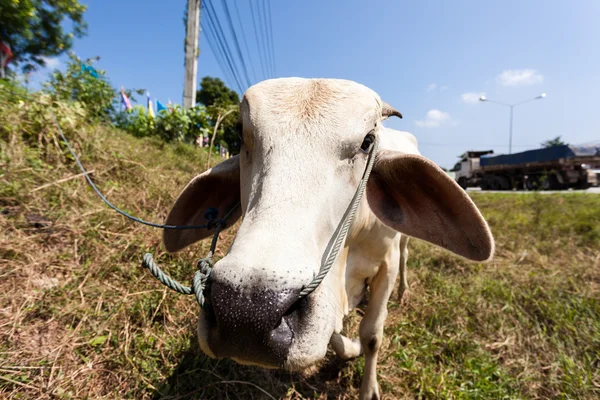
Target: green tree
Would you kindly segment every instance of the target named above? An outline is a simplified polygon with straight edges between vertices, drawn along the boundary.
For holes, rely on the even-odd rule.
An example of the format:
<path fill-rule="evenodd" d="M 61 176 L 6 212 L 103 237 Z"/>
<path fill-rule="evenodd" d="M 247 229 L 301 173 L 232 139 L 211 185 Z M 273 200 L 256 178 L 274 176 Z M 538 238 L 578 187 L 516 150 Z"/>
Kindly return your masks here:
<path fill-rule="evenodd" d="M 86 34 L 87 26 L 82 17 L 87 7 L 76 0 L 0 0 L 0 40 L 8 42 L 13 54 L 13 63 L 18 66 L 24 71 L 29 71 L 45 64 L 44 58 L 57 56 L 71 49 L 74 37 L 81 37 Z M 65 25 L 71 26 L 70 31 L 65 29 Z"/>
<path fill-rule="evenodd" d="M 95 120 L 108 120 L 116 111 L 115 104 L 117 97 L 116 91 L 110 84 L 107 78 L 104 70 L 89 69 L 98 58 L 89 59 L 82 61 L 75 54 L 69 53 L 70 60 L 64 73 L 58 70 L 53 71 L 48 82 L 45 85 L 45 90 L 51 93 L 53 97 L 59 100 L 73 100 L 82 103 L 88 110 L 90 117 Z"/>
<path fill-rule="evenodd" d="M 197 102 L 204 104 L 206 107 L 212 122 L 212 127 L 211 148 L 212 150 L 212 143 L 218 143 L 225 142 L 231 155 L 239 153 L 241 143 L 238 124 L 239 116 L 239 96 L 235 91 L 227 87 L 221 79 L 214 77 L 207 76 L 201 79 L 201 87 L 197 94 Z"/>
<path fill-rule="evenodd" d="M 239 105 L 233 105 L 223 106 L 219 105 L 214 105 L 206 108 L 213 122 L 213 133 L 210 141 L 209 154 L 207 161 L 207 169 L 210 164 L 210 158 L 215 140 L 219 136 L 216 134 L 221 133 L 218 143 L 225 142 L 231 154 L 232 147 L 226 139 L 224 133 L 227 126 L 233 128 L 237 119 L 236 115 L 239 115 Z"/>
<path fill-rule="evenodd" d="M 210 106 L 217 105 L 224 107 L 231 105 L 238 105 L 240 100 L 238 94 L 233 90 L 227 87 L 221 79 L 213 77 L 207 76 L 202 78 L 200 85 L 201 87 L 196 96 L 196 101 L 208 107 Z"/>
<path fill-rule="evenodd" d="M 568 143 L 563 142 L 560 137 L 561 136 L 558 136 L 552 139 L 548 140 L 547 140 L 541 143 L 541 146 L 544 148 L 548 148 L 553 147 L 566 145 Z"/>

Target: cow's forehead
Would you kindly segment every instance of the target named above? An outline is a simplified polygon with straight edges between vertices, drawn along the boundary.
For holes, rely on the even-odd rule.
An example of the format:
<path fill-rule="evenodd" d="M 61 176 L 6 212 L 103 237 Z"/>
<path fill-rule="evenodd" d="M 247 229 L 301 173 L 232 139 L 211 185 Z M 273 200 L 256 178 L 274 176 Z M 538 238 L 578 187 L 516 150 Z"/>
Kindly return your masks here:
<path fill-rule="evenodd" d="M 327 130 L 331 132 L 348 132 L 347 129 L 338 129 L 356 125 L 371 124 L 380 119 L 382 103 L 380 97 L 372 90 L 353 81 L 334 79 L 279 78 L 260 82 L 247 90 L 242 100 L 241 111 L 245 129 L 257 130 L 266 133 L 284 126 L 297 132 L 304 130 L 317 131 Z"/>

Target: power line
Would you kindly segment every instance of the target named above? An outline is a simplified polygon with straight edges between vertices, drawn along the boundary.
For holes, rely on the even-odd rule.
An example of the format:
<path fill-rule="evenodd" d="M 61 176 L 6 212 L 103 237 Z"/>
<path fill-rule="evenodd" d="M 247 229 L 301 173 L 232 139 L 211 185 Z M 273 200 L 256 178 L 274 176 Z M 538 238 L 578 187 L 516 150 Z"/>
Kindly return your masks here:
<path fill-rule="evenodd" d="M 223 48 L 219 45 L 219 41 L 217 38 L 217 34 L 214 27 L 206 19 L 202 19 L 201 24 L 204 28 L 207 34 L 206 36 L 210 46 L 220 67 L 224 74 L 232 86 L 236 84 L 235 76 L 235 72 L 232 67 L 230 61 L 225 54 Z M 207 18 L 211 17 L 208 12 L 208 10 L 204 7 L 205 14 Z"/>
<path fill-rule="evenodd" d="M 242 86 L 239 70 L 228 44 L 216 12 L 210 0 L 205 0 L 202 4 L 206 4 L 206 8 L 209 18 L 209 22 L 212 26 L 219 46 L 220 46 L 230 68 L 232 72 L 234 80 L 235 80 L 239 91 L 242 92 Z"/>
<path fill-rule="evenodd" d="M 226 59 L 229 66 L 232 71 L 234 79 L 235 79 L 239 92 L 242 93 L 242 86 L 238 70 L 237 65 L 234 60 L 230 49 L 228 45 L 222 28 L 218 19 L 217 19 L 215 10 L 212 4 L 209 0 L 205 0 L 202 4 L 206 4 L 205 9 L 208 16 L 209 23 L 211 24 L 215 32 L 218 44 L 221 47 Z"/>
<path fill-rule="evenodd" d="M 247 53 L 249 62 L 252 73 L 253 81 L 251 82 L 255 82 L 257 81 L 251 55 L 246 38 L 246 36 L 242 21 L 240 15 L 238 7 L 238 2 L 237 0 L 233 2 L 234 6 L 234 9 L 237 19 L 242 35 L 241 34 L 244 44 L 244 46 L 246 50 L 246 55 Z"/>
<path fill-rule="evenodd" d="M 271 1 L 267 0 L 268 6 L 269 35 L 270 37 L 271 51 L 273 63 L 273 77 L 277 76 L 276 71 L 275 53 L 274 48 L 273 31 L 272 22 L 271 5 Z"/>
<path fill-rule="evenodd" d="M 231 16 L 228 5 L 226 0 L 221 0 L 224 8 L 230 30 L 233 37 L 238 56 L 242 65 L 243 71 L 246 78 L 247 87 L 251 86 L 251 81 L 248 74 L 248 70 L 246 66 L 239 42 L 236 34 Z"/>
<path fill-rule="evenodd" d="M 263 54 L 262 47 L 260 44 L 261 43 L 259 39 L 258 31 L 256 23 L 255 12 L 253 4 L 253 0 L 249 0 L 251 11 L 252 20 L 254 29 L 255 37 L 259 54 L 260 61 L 261 67 L 263 74 L 263 79 L 265 79 L 268 75 L 265 69 L 265 58 Z"/>
<path fill-rule="evenodd" d="M 269 78 L 274 76 L 273 69 L 273 62 L 271 53 L 270 48 L 270 43 L 268 29 L 268 24 L 266 12 L 266 5 L 265 0 L 261 0 L 258 5 L 258 9 L 261 31 L 264 39 L 263 42 L 265 52 L 267 61 L 267 65 L 269 72 Z M 262 6 L 262 13 L 261 10 L 261 4 Z"/>
<path fill-rule="evenodd" d="M 216 36 L 211 25 L 206 23 L 203 18 L 201 21 L 202 30 L 206 33 L 206 38 L 213 53 L 221 70 L 230 84 L 234 85 L 233 73 L 225 60 L 225 56 L 221 47 L 219 47 L 215 36 Z"/>
<path fill-rule="evenodd" d="M 263 0 L 257 0 L 256 9 L 256 18 L 258 22 L 258 26 L 260 30 L 260 36 L 262 40 L 263 50 L 265 56 L 265 60 L 267 73 L 266 79 L 271 77 L 271 54 L 269 53 L 269 49 L 268 38 L 265 34 L 265 22 L 263 19 L 263 13 L 264 7 L 260 7 L 266 2 Z"/>

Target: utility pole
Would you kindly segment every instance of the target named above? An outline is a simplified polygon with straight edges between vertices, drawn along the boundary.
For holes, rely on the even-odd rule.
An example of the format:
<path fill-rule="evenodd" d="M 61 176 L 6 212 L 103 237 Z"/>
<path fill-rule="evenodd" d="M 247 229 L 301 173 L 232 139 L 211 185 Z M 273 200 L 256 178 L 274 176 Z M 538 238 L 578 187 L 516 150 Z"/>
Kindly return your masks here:
<path fill-rule="evenodd" d="M 543 93 L 538 96 L 513 104 L 509 104 L 489 99 L 484 95 L 478 99 L 482 102 L 489 102 L 505 106 L 510 108 L 510 115 L 509 136 L 509 154 L 512 154 L 512 146 L 513 124 L 513 111 L 515 106 L 521 105 L 537 99 L 542 99 L 546 97 L 546 93 Z"/>
<path fill-rule="evenodd" d="M 197 77 L 197 67 L 199 52 L 199 38 L 200 16 L 200 0 L 188 0 L 187 27 L 186 26 L 185 57 L 184 94 L 183 97 L 183 109 L 189 109 L 195 105 Z"/>

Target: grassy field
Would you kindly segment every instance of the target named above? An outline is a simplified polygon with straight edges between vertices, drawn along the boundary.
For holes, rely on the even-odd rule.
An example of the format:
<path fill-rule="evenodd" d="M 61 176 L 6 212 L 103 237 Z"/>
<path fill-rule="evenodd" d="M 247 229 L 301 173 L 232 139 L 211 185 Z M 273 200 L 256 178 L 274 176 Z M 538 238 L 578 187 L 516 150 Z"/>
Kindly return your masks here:
<path fill-rule="evenodd" d="M 171 275 L 187 282 L 194 270 L 194 261 L 207 251 L 207 240 L 177 255 L 164 254 L 160 231 L 131 223 L 104 206 L 80 176 L 69 180 L 78 172 L 57 139 L 51 125 L 29 123 L 16 111 L 13 116 L 0 113 L 0 232 L 0 398 L 40 399 L 121 398 L 336 399 L 356 398 L 364 359 L 342 362 L 331 354 L 318 369 L 302 374 L 268 371 L 205 358 L 196 345 L 195 331 L 197 304 L 191 299 L 166 290 L 141 267 L 141 255 L 150 250 Z M 520 195 L 475 193 L 473 197 L 490 224 L 497 242 L 497 256 L 488 264 L 467 263 L 438 248 L 413 239 L 409 246 L 409 296 L 404 305 L 392 298 L 378 370 L 383 398 L 592 399 L 600 396 L 600 196 L 585 194 Z M 176 196 L 190 178 L 204 169 L 206 153 L 185 145 L 171 145 L 152 139 L 136 139 L 115 130 L 65 123 L 92 176 L 111 201 L 138 216 L 155 221 L 163 221 Z M 360 308 L 348 317 L 347 332 L 356 336 Z M 217 255 L 222 254 L 235 232 L 235 227 L 224 233 Z"/>

